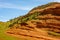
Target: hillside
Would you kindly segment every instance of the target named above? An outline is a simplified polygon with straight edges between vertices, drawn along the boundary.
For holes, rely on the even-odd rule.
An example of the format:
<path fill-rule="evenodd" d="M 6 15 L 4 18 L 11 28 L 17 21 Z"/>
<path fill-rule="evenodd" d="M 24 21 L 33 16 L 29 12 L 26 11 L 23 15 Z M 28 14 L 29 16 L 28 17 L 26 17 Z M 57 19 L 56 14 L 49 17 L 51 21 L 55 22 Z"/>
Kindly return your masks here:
<path fill-rule="evenodd" d="M 45 5 L 39 6 L 34 8 L 26 14 L 27 15 L 22 16 L 12 19 L 9 21 L 8 20 L 9 25 L 9 29 L 7 31 L 6 30 L 7 34 L 21 38 L 25 38 L 27 40 L 60 40 L 60 3 L 56 2 L 51 2 L 53 3 L 49 3 Z"/>
<path fill-rule="evenodd" d="M 17 17 L 17 18 L 12 19 L 9 21 L 7 21 L 12 23 L 10 24 L 19 23 L 20 23 L 24 21 L 24 22 L 31 19 L 30 18 L 34 19 L 30 16 L 32 16 L 34 17 L 35 15 L 38 16 L 39 14 L 43 14 L 40 12 L 46 9 L 48 6 L 48 9 L 51 5 L 53 9 L 53 6 L 52 5 L 60 4 L 60 3 L 56 2 L 50 2 L 52 3 L 48 3 L 48 4 L 36 7 L 29 11 L 26 15 Z M 44 12 L 44 14 L 45 14 L 45 13 Z M 41 10 L 41 11 L 40 11 L 40 10 Z"/>

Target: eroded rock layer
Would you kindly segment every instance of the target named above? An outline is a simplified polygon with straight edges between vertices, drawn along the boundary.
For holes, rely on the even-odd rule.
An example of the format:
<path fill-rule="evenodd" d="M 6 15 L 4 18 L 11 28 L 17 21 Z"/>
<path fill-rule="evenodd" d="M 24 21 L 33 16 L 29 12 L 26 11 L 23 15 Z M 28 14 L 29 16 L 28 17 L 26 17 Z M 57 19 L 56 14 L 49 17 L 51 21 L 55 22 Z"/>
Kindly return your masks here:
<path fill-rule="evenodd" d="M 10 34 L 19 35 L 21 36 L 21 35 L 24 36 L 24 38 L 29 38 L 29 37 L 32 37 L 30 38 L 31 40 L 60 40 L 60 37 L 55 37 L 56 35 L 59 35 L 60 36 L 60 4 L 57 4 L 53 6 L 53 5 L 51 7 L 49 6 L 49 7 L 47 7 L 44 9 L 43 10 L 42 9 L 38 11 L 42 13 L 38 15 L 38 16 L 36 17 L 37 18 L 37 20 L 29 20 L 29 21 L 27 21 L 26 23 L 15 24 L 15 25 L 13 25 L 13 28 L 10 29 L 6 32 Z M 51 31 L 51 34 L 52 32 L 55 32 L 55 33 L 53 33 L 54 36 L 51 36 L 48 34 L 48 31 L 50 33 L 49 31 Z M 18 27 L 15 27 L 15 25 L 18 25 Z M 33 13 L 34 11 L 30 13 Z M 35 39 L 35 38 L 37 38 Z M 56 34 L 55 34 L 56 33 Z"/>

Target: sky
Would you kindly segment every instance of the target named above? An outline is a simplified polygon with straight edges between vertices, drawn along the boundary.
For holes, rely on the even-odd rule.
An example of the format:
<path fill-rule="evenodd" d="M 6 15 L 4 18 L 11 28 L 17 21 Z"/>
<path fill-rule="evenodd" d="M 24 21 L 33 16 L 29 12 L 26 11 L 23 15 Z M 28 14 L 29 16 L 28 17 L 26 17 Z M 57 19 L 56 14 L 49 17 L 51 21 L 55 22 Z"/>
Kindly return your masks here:
<path fill-rule="evenodd" d="M 16 17 L 20 17 L 19 16 L 27 14 L 29 11 L 35 7 L 45 4 L 49 3 L 50 2 L 54 2 L 52 1 L 56 2 L 60 2 L 60 0 L 0 0 L 0 21 L 4 21 L 5 22 Z"/>

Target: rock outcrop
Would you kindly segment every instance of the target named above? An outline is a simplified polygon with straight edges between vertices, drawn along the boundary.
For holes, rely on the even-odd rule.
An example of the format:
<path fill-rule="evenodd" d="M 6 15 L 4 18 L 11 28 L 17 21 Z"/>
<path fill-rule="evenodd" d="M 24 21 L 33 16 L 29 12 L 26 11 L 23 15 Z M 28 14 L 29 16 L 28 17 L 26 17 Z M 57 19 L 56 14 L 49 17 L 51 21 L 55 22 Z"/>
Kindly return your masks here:
<path fill-rule="evenodd" d="M 50 36 L 48 33 L 48 31 L 54 32 L 60 34 L 60 3 L 56 3 L 58 4 L 54 4 L 50 6 L 46 7 L 42 9 L 38 9 L 28 12 L 31 14 L 35 12 L 38 12 L 42 14 L 39 14 L 36 18 L 38 19 L 36 20 L 30 20 L 24 23 L 17 24 L 19 27 L 14 28 L 14 27 L 8 30 L 7 33 L 9 34 L 20 35 L 21 38 L 21 34 L 24 38 L 31 38 L 27 40 L 60 40 L 60 37 L 56 37 L 58 38 L 54 37 L 57 35 L 53 36 Z M 16 25 L 16 24 L 15 23 L 15 25 Z M 13 26 L 14 26 L 14 25 L 13 24 Z M 53 37 L 53 38 L 52 39 L 52 37 Z"/>

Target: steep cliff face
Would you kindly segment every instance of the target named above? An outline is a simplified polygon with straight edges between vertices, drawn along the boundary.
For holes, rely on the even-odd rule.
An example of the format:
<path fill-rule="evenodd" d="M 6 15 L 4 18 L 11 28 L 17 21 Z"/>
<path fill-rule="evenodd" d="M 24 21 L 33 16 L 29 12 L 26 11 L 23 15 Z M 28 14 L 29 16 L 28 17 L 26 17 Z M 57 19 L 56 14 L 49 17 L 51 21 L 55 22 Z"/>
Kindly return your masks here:
<path fill-rule="evenodd" d="M 59 38 L 60 34 L 60 3 L 54 3 L 47 5 L 48 6 L 44 5 L 43 8 L 38 7 L 40 8 L 37 7 L 32 10 L 28 13 L 30 15 L 28 16 L 27 17 L 30 17 L 30 21 L 28 18 L 28 21 L 19 23 L 16 23 L 13 25 L 12 26 L 8 31 L 7 29 L 7 33 L 11 35 L 12 34 L 13 35 L 17 35 L 15 36 L 19 35 L 20 37 L 29 38 L 31 39 L 29 40 L 60 40 L 60 36 Z M 52 35 L 54 36 L 49 36 Z M 26 18 L 26 16 L 24 17 Z M 35 13 L 37 14 L 34 14 Z M 33 15 L 34 15 L 34 16 L 33 17 Z M 56 37 L 57 36 L 59 37 Z M 53 37 L 53 38 L 52 39 L 52 37 Z"/>

